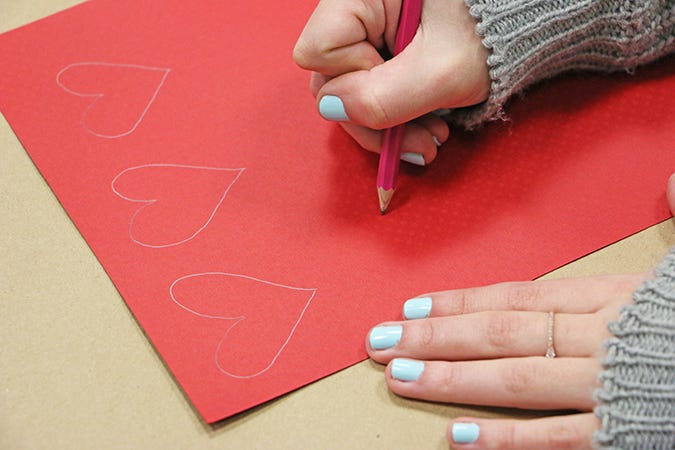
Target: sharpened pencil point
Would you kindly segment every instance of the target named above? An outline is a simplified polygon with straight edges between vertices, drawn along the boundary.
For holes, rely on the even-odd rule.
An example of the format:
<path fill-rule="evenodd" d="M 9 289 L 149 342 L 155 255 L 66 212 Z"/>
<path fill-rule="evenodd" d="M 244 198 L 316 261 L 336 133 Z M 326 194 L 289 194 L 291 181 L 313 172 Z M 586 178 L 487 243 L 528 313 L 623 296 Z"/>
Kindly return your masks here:
<path fill-rule="evenodd" d="M 380 207 L 381 214 L 384 215 L 390 203 L 394 193 L 394 189 L 388 189 L 378 188 L 378 195 Z"/>
<path fill-rule="evenodd" d="M 393 195 L 398 173 L 405 127 L 404 123 L 386 129 L 383 134 L 376 185 L 377 187 L 381 213 L 385 214 Z M 420 24 L 423 0 L 402 0 L 393 52 L 394 56 L 400 54 L 413 39 Z"/>

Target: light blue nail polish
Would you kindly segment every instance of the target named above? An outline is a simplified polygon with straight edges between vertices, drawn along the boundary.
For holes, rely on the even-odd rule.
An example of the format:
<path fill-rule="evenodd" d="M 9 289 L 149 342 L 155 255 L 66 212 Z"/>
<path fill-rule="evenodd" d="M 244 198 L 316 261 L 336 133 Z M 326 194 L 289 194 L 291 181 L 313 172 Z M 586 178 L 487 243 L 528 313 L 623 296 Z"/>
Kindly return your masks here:
<path fill-rule="evenodd" d="M 436 115 L 440 117 L 445 115 L 451 112 L 451 110 L 447 108 L 440 108 L 433 111 L 431 112 Z"/>
<path fill-rule="evenodd" d="M 424 370 L 424 363 L 421 361 L 397 358 L 392 361 L 391 366 L 391 374 L 393 378 L 402 381 L 416 381 L 420 376 Z"/>
<path fill-rule="evenodd" d="M 400 155 L 400 159 L 403 161 L 419 166 L 425 166 L 425 163 L 424 158 L 421 154 L 412 152 L 405 152 Z"/>
<path fill-rule="evenodd" d="M 387 349 L 396 345 L 400 340 L 402 333 L 402 326 L 398 325 L 393 325 L 391 326 L 379 326 L 372 329 L 369 337 L 370 345 L 373 349 L 378 350 Z"/>
<path fill-rule="evenodd" d="M 476 442 L 479 436 L 479 426 L 474 423 L 455 423 L 452 427 L 452 434 L 453 442 L 460 444 L 465 444 L 472 443 Z"/>
<path fill-rule="evenodd" d="M 404 303 L 403 310 L 403 315 L 407 320 L 416 319 L 420 319 L 428 317 L 431 311 L 432 305 L 432 299 L 429 297 L 421 297 L 408 300 Z"/>
<path fill-rule="evenodd" d="M 344 105 L 342 101 L 339 97 L 331 95 L 324 95 L 319 102 L 319 111 L 321 116 L 327 120 L 336 121 L 350 121 L 345 111 Z"/>

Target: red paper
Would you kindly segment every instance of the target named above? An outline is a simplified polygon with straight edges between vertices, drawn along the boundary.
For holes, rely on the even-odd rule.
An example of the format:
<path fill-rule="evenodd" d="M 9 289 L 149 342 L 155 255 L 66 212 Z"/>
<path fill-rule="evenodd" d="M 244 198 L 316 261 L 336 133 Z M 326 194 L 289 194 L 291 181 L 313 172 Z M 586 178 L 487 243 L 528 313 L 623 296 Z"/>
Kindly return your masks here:
<path fill-rule="evenodd" d="M 675 169 L 675 61 L 671 59 L 640 69 L 635 76 L 572 75 L 529 90 L 527 98 L 510 104 L 511 122 L 492 125 L 475 134 L 455 133 L 430 168 L 420 169 L 403 165 L 397 194 L 387 214 L 380 217 L 375 186 L 377 156 L 360 150 L 337 125 L 320 119 L 308 89 L 308 75 L 292 63 L 291 50 L 316 1 L 279 2 L 102 0 L 89 2 L 0 37 L 0 109 L 203 419 L 211 423 L 266 401 L 363 359 L 366 330 L 380 321 L 400 318 L 400 305 L 407 298 L 423 292 L 516 279 L 533 278 L 668 217 L 664 193 L 667 178 Z"/>

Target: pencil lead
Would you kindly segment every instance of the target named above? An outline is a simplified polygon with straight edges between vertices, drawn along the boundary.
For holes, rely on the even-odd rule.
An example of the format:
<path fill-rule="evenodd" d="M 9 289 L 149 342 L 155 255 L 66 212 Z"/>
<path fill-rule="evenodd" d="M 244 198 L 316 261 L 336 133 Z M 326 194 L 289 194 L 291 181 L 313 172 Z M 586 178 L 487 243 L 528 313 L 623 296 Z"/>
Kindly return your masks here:
<path fill-rule="evenodd" d="M 384 215 L 387 210 L 392 198 L 395 189 L 388 189 L 378 188 L 378 196 L 381 214 Z"/>

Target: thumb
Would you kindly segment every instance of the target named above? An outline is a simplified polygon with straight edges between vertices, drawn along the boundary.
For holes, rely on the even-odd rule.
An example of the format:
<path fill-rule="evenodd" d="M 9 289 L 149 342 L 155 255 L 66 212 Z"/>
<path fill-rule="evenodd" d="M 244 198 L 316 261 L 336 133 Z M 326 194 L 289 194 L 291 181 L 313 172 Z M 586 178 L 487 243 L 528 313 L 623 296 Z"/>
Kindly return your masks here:
<path fill-rule="evenodd" d="M 412 43 L 406 49 L 394 58 L 368 70 L 360 70 L 347 73 L 331 79 L 324 84 L 317 94 L 319 111 L 325 119 L 345 121 L 373 129 L 382 129 L 406 122 L 440 107 L 437 86 L 438 82 L 430 71 L 425 68 L 425 62 L 420 52 L 415 52 L 416 48 Z"/>
<path fill-rule="evenodd" d="M 464 1 L 458 0 L 435 2 L 426 2 L 422 15 L 422 23 L 410 44 L 401 52 L 391 59 L 366 70 L 358 70 L 342 74 L 327 81 L 317 92 L 320 113 L 327 119 L 345 121 L 374 129 L 382 129 L 406 122 L 439 108 L 454 108 L 472 105 L 484 101 L 488 96 L 491 82 L 487 64 L 488 51 L 475 31 L 475 20 L 469 13 Z"/>

